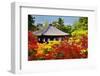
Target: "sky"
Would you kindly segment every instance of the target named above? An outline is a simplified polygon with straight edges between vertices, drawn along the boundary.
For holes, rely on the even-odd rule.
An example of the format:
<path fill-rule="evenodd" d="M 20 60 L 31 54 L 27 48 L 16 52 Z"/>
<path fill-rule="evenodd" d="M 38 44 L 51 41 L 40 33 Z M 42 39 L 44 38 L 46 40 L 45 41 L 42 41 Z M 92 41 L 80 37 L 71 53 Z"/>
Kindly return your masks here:
<path fill-rule="evenodd" d="M 78 21 L 80 17 L 76 16 L 57 16 L 43 15 L 33 15 L 31 16 L 35 17 L 35 24 L 39 24 L 38 23 L 42 24 L 46 22 L 46 20 L 49 24 L 53 22 L 54 21 L 58 20 L 58 18 L 60 18 L 64 19 L 64 24 L 67 25 L 71 25 L 76 21 Z"/>

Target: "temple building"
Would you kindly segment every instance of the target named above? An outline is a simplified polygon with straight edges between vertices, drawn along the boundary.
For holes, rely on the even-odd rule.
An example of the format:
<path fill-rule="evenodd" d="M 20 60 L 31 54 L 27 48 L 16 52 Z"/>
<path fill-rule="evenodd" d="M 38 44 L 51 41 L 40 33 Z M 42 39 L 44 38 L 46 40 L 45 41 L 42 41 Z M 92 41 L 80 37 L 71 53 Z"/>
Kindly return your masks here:
<path fill-rule="evenodd" d="M 64 37 L 68 37 L 69 35 L 69 34 L 62 31 L 58 29 L 50 24 L 49 26 L 44 28 L 44 29 L 33 32 L 33 34 L 35 34 L 38 38 L 38 40 L 40 43 L 47 42 L 50 40 L 53 40 L 51 41 L 56 40 L 61 40 L 59 41 L 63 40 Z"/>

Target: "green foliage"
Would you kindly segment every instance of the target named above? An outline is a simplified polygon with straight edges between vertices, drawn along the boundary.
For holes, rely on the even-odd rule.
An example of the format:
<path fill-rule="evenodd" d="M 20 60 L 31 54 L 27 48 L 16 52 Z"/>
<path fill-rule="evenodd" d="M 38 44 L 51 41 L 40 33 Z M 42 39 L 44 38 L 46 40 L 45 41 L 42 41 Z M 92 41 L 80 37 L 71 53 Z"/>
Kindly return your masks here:
<path fill-rule="evenodd" d="M 57 28 L 61 25 L 57 22 L 59 21 L 54 21 L 53 20 L 52 25 Z"/>
<path fill-rule="evenodd" d="M 81 17 L 80 16 L 79 21 L 77 21 L 73 24 L 72 31 L 71 35 L 73 36 L 77 36 L 86 35 L 88 34 L 88 17 Z"/>
<path fill-rule="evenodd" d="M 52 25 L 57 28 L 64 32 L 71 34 L 72 30 L 72 26 L 70 25 L 64 25 L 64 19 L 60 18 L 58 18 L 58 20 L 52 22 Z"/>
<path fill-rule="evenodd" d="M 88 17 L 80 17 L 79 21 L 75 22 L 73 25 L 73 29 L 76 30 L 82 29 L 83 30 L 88 30 Z"/>
<path fill-rule="evenodd" d="M 52 22 L 52 25 L 57 28 L 59 29 L 63 27 L 64 25 L 64 19 L 60 18 L 58 18 L 58 20 Z"/>
<path fill-rule="evenodd" d="M 88 31 L 86 30 L 77 30 L 73 31 L 71 35 L 74 36 L 83 36 L 84 34 L 84 36 L 88 34 Z"/>
<path fill-rule="evenodd" d="M 87 34 L 88 26 L 88 17 L 80 17 L 78 21 L 77 21 L 72 25 L 65 25 L 64 23 L 64 19 L 60 18 L 59 18 L 51 23 L 52 25 L 53 26 L 57 28 L 66 33 L 70 33 L 68 34 L 73 36 L 78 35 Z M 48 21 L 45 21 L 43 25 L 42 23 L 43 27 L 42 25 L 39 29 L 39 27 L 35 25 L 35 17 L 31 16 L 33 15 L 28 15 L 28 30 L 31 31 L 35 31 L 40 29 L 41 27 L 41 29 L 44 28 L 48 27 L 49 24 Z"/>
<path fill-rule="evenodd" d="M 64 19 L 60 18 L 58 18 L 58 23 L 60 26 L 64 26 Z"/>
<path fill-rule="evenodd" d="M 31 31 L 35 31 L 39 29 L 35 26 L 35 17 L 31 16 L 33 15 L 28 15 L 28 30 Z"/>
<path fill-rule="evenodd" d="M 65 26 L 60 27 L 58 28 L 64 32 L 69 33 L 70 36 L 72 31 L 72 26 L 71 25 L 67 25 Z"/>

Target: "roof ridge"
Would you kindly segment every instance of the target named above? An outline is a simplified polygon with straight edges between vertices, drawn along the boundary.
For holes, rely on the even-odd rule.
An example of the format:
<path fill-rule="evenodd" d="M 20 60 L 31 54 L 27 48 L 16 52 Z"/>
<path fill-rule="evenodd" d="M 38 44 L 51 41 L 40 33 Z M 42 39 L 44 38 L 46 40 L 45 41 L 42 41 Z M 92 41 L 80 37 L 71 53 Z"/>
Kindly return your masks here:
<path fill-rule="evenodd" d="M 42 34 L 46 33 L 50 27 L 49 25 L 45 30 L 44 29 Z"/>

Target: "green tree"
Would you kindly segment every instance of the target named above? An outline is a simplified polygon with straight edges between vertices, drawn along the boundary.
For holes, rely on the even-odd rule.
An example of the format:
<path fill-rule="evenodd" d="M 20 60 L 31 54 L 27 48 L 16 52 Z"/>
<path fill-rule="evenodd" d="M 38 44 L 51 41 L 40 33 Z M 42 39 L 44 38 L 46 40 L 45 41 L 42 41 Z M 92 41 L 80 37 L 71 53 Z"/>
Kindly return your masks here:
<path fill-rule="evenodd" d="M 64 19 L 60 18 L 58 18 L 58 23 L 60 26 L 64 26 Z"/>
<path fill-rule="evenodd" d="M 73 25 L 73 29 L 76 30 L 80 29 L 84 30 L 88 30 L 88 17 L 80 17 L 78 22 L 77 20 Z"/>
<path fill-rule="evenodd" d="M 52 25 L 60 30 L 64 32 L 69 33 L 70 36 L 72 30 L 72 26 L 70 25 L 64 25 L 64 19 L 60 18 L 58 18 L 58 20 L 52 22 Z"/>
<path fill-rule="evenodd" d="M 35 26 L 35 17 L 31 16 L 33 15 L 28 15 L 28 30 L 31 31 L 35 31 L 39 29 Z"/>
<path fill-rule="evenodd" d="M 52 22 L 52 26 L 53 26 L 57 28 L 59 28 L 60 25 L 59 25 L 58 21 L 54 21 Z"/>
<path fill-rule="evenodd" d="M 76 36 L 81 35 L 79 36 L 83 35 L 87 35 L 88 33 L 88 17 L 81 17 L 80 16 L 79 21 L 77 21 L 73 24 L 72 31 L 71 35 L 75 36 L 78 35 Z"/>
<path fill-rule="evenodd" d="M 79 21 L 81 24 L 83 30 L 88 30 L 88 17 L 81 17 L 79 20 Z"/>

